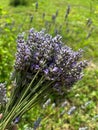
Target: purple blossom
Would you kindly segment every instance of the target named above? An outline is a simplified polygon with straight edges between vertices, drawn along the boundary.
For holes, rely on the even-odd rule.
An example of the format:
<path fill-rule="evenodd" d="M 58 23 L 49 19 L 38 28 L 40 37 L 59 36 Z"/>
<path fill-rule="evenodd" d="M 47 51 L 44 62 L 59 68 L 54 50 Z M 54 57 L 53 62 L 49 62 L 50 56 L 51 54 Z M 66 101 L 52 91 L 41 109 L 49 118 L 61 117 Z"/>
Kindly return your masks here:
<path fill-rule="evenodd" d="M 74 105 L 73 108 L 72 106 L 68 112 L 68 115 L 71 115 L 76 109 L 76 107 Z"/>
<path fill-rule="evenodd" d="M 34 122 L 34 125 L 33 129 L 36 130 L 39 126 L 41 122 L 42 119 L 40 117 Z"/>
<path fill-rule="evenodd" d="M 39 65 L 35 65 L 35 69 L 38 70 L 40 68 Z"/>
<path fill-rule="evenodd" d="M 13 122 L 16 124 L 19 122 L 20 118 L 18 116 Z"/>
<path fill-rule="evenodd" d="M 65 43 L 62 42 L 62 38 L 59 34 L 54 37 L 46 33 L 44 29 L 39 32 L 36 31 L 32 28 L 29 32 L 29 37 L 28 35 L 27 41 L 25 41 L 23 35 L 19 35 L 17 41 L 18 42 L 17 49 L 15 67 L 15 71 L 23 72 L 27 71 L 28 74 L 29 72 L 29 77 L 33 78 L 34 75 L 39 69 L 40 73 L 39 75 L 41 76 L 45 75 L 46 81 L 54 81 L 54 83 L 53 88 L 58 89 L 56 90 L 60 93 L 63 93 L 64 87 L 71 87 L 72 85 L 83 77 L 83 70 L 87 65 L 87 61 L 81 61 L 80 59 L 82 56 L 82 51 L 80 48 L 78 51 L 74 51 L 69 47 L 63 44 Z M 30 81 L 28 78 L 24 80 L 29 83 Z"/>
<path fill-rule="evenodd" d="M 45 69 L 43 70 L 46 75 L 49 73 L 49 69 Z"/>
<path fill-rule="evenodd" d="M 0 83 L 0 105 L 5 104 L 7 101 L 6 90 L 5 83 Z"/>
<path fill-rule="evenodd" d="M 53 70 L 53 72 L 57 72 L 58 71 L 58 67 L 54 67 Z"/>

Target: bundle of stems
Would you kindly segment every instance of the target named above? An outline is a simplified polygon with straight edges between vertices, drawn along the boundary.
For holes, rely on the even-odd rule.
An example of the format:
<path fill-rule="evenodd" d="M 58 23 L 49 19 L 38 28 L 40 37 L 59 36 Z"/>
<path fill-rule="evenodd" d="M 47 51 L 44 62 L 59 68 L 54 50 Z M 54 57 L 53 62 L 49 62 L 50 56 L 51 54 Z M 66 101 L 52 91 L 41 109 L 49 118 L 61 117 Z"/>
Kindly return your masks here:
<path fill-rule="evenodd" d="M 38 32 L 33 29 L 31 29 L 29 33 L 29 35 L 27 40 L 26 42 L 23 35 L 19 35 L 17 39 L 18 44 L 17 45 L 16 59 L 14 67 L 14 71 L 12 76 L 13 86 L 10 94 L 10 98 L 6 105 L 5 109 L 3 113 L 3 117 L 0 121 L 0 130 L 3 130 L 10 129 L 10 125 L 13 123 L 17 123 L 24 113 L 36 105 L 42 103 L 44 98 L 43 97 L 48 96 L 56 92 L 60 94 L 64 94 L 66 91 L 66 89 L 72 87 L 74 83 L 75 83 L 83 77 L 83 73 L 82 71 L 87 65 L 87 61 L 83 61 L 79 60 L 81 58 L 81 54 L 82 50 L 76 51 L 77 52 L 74 51 L 69 47 L 65 45 L 64 44 L 61 39 L 63 38 L 59 35 L 53 37 L 49 34 L 45 34 L 45 31 L 43 30 L 39 32 Z"/>
<path fill-rule="evenodd" d="M 29 85 L 22 90 L 20 95 L 18 96 L 20 97 L 16 97 L 17 95 L 16 96 L 17 92 L 17 88 L 14 88 L 14 89 L 11 94 L 10 101 L 7 103 L 5 111 L 3 114 L 4 115 L 2 119 L 0 125 L 0 129 L 2 130 L 6 130 L 4 129 L 9 128 L 12 122 L 14 123 L 14 121 L 22 117 L 23 114 L 31 108 L 39 103 L 40 103 L 40 99 L 42 99 L 45 93 L 48 93 L 49 95 L 48 91 L 49 93 L 49 89 L 51 89 L 52 82 L 51 82 L 47 84 L 44 83 L 44 76 L 40 78 L 40 79 L 36 84 L 35 86 L 35 81 L 37 77 L 39 72 L 37 72 L 32 80 Z M 30 89 L 32 86 L 33 88 L 33 89 L 31 92 Z M 33 85 L 34 83 L 34 87 Z M 51 90 L 50 91 L 51 93 Z"/>

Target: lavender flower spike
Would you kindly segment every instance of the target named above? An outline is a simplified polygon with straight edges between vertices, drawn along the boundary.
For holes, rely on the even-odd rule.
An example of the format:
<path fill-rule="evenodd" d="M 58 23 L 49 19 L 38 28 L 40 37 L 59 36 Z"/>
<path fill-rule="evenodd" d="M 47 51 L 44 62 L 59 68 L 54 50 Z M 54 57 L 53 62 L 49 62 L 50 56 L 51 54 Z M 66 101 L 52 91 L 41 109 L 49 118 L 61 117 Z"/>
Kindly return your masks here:
<path fill-rule="evenodd" d="M 25 69 L 30 76 L 31 74 L 31 79 L 38 70 L 40 71 L 40 76 L 46 75 L 45 76 L 46 81 L 54 81 L 53 89 L 54 88 L 56 88 L 58 92 L 63 94 L 62 89 L 64 92 L 64 88 L 62 87 L 72 87 L 74 83 L 81 79 L 83 76 L 83 70 L 87 65 L 87 61 L 81 61 L 80 59 L 82 55 L 82 51 L 80 48 L 79 51 L 74 51 L 69 47 L 63 44 L 65 43 L 62 42 L 62 38 L 60 35 L 56 35 L 55 38 L 48 34 L 45 34 L 45 30 L 41 30 L 40 32 L 35 31 L 35 29 L 34 28 L 30 29 L 29 35 L 27 39 L 27 41 L 25 41 L 23 35 L 19 35 L 17 41 L 18 42 L 17 49 L 15 67 L 15 71 L 25 72 Z M 30 83 L 27 76 L 25 80 L 26 82 L 27 80 L 27 84 Z M 58 83 L 58 87 L 57 85 Z"/>
<path fill-rule="evenodd" d="M 5 112 L 5 116 L 4 116 L 3 120 L 5 120 L 2 125 L 2 130 L 5 130 L 9 123 L 16 119 L 15 121 L 18 122 L 17 117 L 21 118 L 20 115 L 22 116 L 23 114 L 33 106 L 37 104 L 42 104 L 44 100 L 43 100 L 45 95 L 48 99 L 48 96 L 51 94 L 57 95 L 57 94 L 61 95 L 65 94 L 67 89 L 71 88 L 75 83 L 83 77 L 83 70 L 87 65 L 87 61 L 83 60 L 81 61 L 82 52 L 81 50 L 77 51 L 73 51 L 70 47 L 66 46 L 62 41 L 62 38 L 59 34 L 54 37 L 49 34 L 45 33 L 45 29 L 40 31 L 39 32 L 32 28 L 31 30 L 30 28 L 29 34 L 26 40 L 25 39 L 23 35 L 23 34 L 18 36 L 17 41 L 17 47 L 16 58 L 14 68 L 14 72 L 12 77 L 13 81 L 14 84 L 12 94 L 11 92 L 12 97 Z M 0 103 L 4 103 L 5 101 L 5 92 L 4 85 L 0 83 Z M 41 119 L 37 119 L 39 120 L 34 124 L 34 129 L 35 129 L 39 126 Z M 68 114 L 69 114 L 73 113 L 76 108 L 74 105 L 68 112 Z M 44 109 L 51 102 L 50 100 L 46 99 L 46 104 L 45 102 Z M 8 117 L 9 112 L 11 115 L 9 116 L 11 117 L 6 123 L 6 116 Z M 54 15 L 52 19 L 55 23 L 55 19 Z M 11 110 L 15 111 L 11 113 Z M 63 106 L 67 105 L 65 103 Z M 60 115 L 63 115 L 64 111 L 63 113 Z"/>
<path fill-rule="evenodd" d="M 6 92 L 5 83 L 0 83 L 0 105 L 1 105 L 7 102 Z"/>

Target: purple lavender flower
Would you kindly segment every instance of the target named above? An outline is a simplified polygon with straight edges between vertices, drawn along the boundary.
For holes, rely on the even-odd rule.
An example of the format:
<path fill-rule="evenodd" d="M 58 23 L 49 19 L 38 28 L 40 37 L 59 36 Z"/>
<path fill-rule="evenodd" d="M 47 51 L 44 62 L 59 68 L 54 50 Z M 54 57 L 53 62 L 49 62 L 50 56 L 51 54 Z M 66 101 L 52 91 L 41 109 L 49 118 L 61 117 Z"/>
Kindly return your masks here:
<path fill-rule="evenodd" d="M 57 72 L 58 71 L 58 67 L 54 67 L 53 70 L 53 72 Z"/>
<path fill-rule="evenodd" d="M 5 104 L 7 102 L 6 91 L 5 83 L 0 83 L 0 105 Z"/>
<path fill-rule="evenodd" d="M 66 92 L 66 89 L 68 89 L 73 86 L 76 82 L 82 78 L 83 74 L 83 70 L 87 65 L 87 61 L 81 61 L 82 52 L 81 50 L 77 51 L 73 51 L 70 47 L 66 46 L 62 41 L 62 37 L 59 35 L 55 35 L 57 36 L 53 37 L 45 32 L 45 30 L 41 30 L 40 32 L 35 31 L 32 27 L 32 29 L 30 29 L 29 34 L 27 40 L 25 40 L 23 34 L 18 36 L 17 41 L 17 48 L 16 57 L 12 79 L 14 84 L 13 89 L 11 95 L 10 101 L 4 113 L 3 121 L 1 126 L 0 128 L 4 130 L 13 120 L 16 124 L 18 121 L 18 117 L 22 118 L 21 117 L 25 112 L 34 106 L 38 104 L 42 104 L 43 100 L 47 100 L 44 107 L 48 105 L 51 101 L 47 99 L 50 95 L 51 94 L 57 95 L 58 92 L 61 96 L 62 95 Z M 5 92 L 6 92 L 4 84 L 0 84 L 0 105 L 5 102 Z M 40 125 L 41 119 L 42 118 L 38 118 L 38 119 L 34 124 L 34 129 L 35 129 Z M 68 112 L 69 115 L 73 113 L 76 108 L 74 105 Z M 64 110 L 61 114 L 62 117 L 65 112 Z M 8 120 L 6 119 L 10 116 Z M 45 95 L 46 99 L 44 99 Z M 57 92 L 56 94 L 54 93 Z"/>
<path fill-rule="evenodd" d="M 72 106 L 68 112 L 68 115 L 71 115 L 76 109 L 76 107 L 74 105 L 73 108 Z"/>
<path fill-rule="evenodd" d="M 37 3 L 36 1 L 35 6 L 36 12 L 38 8 L 38 1 Z"/>
<path fill-rule="evenodd" d="M 82 52 L 81 48 L 79 51 L 74 51 L 69 47 L 63 44 L 65 43 L 62 42 L 62 38 L 60 35 L 56 35 L 55 38 L 48 34 L 46 34 L 44 29 L 39 32 L 36 31 L 32 28 L 29 33 L 29 35 L 27 41 L 25 41 L 23 35 L 19 35 L 17 41 L 18 42 L 17 49 L 15 66 L 15 70 L 18 71 L 23 72 L 27 71 L 32 79 L 35 73 L 36 73 L 39 69 L 40 73 L 39 75 L 41 76 L 45 75 L 46 82 L 49 81 L 54 81 L 53 88 L 58 89 L 56 90 L 60 93 L 63 93 L 64 87 L 71 87 L 72 85 L 83 77 L 83 70 L 87 65 L 87 61 L 81 61 L 80 59 L 82 56 Z M 30 80 L 27 79 L 23 79 L 26 80 L 29 84 Z M 58 87 L 57 85 L 58 83 Z"/>
<path fill-rule="evenodd" d="M 65 15 L 65 20 L 67 18 L 70 12 L 70 5 L 68 5 Z"/>
<path fill-rule="evenodd" d="M 34 125 L 33 129 L 36 130 L 39 126 L 41 122 L 42 119 L 40 117 L 34 122 Z"/>
<path fill-rule="evenodd" d="M 49 69 L 45 69 L 43 70 L 46 75 L 49 73 Z"/>
<path fill-rule="evenodd" d="M 52 16 L 52 20 L 54 23 L 56 19 L 56 15 L 54 13 Z"/>
<path fill-rule="evenodd" d="M 13 122 L 16 124 L 19 122 L 20 118 L 18 116 Z"/>

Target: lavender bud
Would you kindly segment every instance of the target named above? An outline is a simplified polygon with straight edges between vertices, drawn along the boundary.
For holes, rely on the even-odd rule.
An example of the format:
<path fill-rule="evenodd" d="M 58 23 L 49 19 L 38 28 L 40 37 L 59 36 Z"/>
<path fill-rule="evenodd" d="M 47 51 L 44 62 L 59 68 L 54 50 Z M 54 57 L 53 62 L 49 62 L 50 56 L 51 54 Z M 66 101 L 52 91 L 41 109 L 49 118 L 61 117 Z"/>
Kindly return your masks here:
<path fill-rule="evenodd" d="M 19 122 L 20 118 L 18 117 L 14 119 L 16 120 L 12 121 L 16 124 Z"/>
<path fill-rule="evenodd" d="M 90 104 L 93 102 L 91 101 L 89 101 L 87 102 L 83 105 L 80 107 L 84 109 L 85 108 Z"/>
<path fill-rule="evenodd" d="M 45 69 L 43 70 L 46 75 L 49 73 L 49 69 Z"/>
<path fill-rule="evenodd" d="M 82 127 L 80 128 L 78 129 L 80 130 L 88 130 L 88 127 Z"/>
<path fill-rule="evenodd" d="M 34 17 L 32 15 L 30 18 L 30 23 L 32 23 Z"/>
<path fill-rule="evenodd" d="M 58 67 L 54 67 L 52 71 L 55 72 L 59 71 L 58 70 Z"/>
<path fill-rule="evenodd" d="M 49 106 L 50 102 L 51 104 L 51 99 L 50 98 L 43 104 L 43 108 L 47 108 L 45 107 Z"/>
<path fill-rule="evenodd" d="M 5 83 L 0 83 L 0 105 L 2 105 L 6 103 L 7 102 L 6 91 Z"/>
<path fill-rule="evenodd" d="M 98 115 L 96 115 L 91 119 L 94 120 L 98 119 Z"/>
<path fill-rule="evenodd" d="M 55 108 L 56 104 L 54 102 L 51 106 L 52 109 Z"/>
<path fill-rule="evenodd" d="M 39 126 L 42 119 L 40 117 L 34 122 L 34 126 L 33 129 L 36 130 Z"/>
<path fill-rule="evenodd" d="M 61 105 L 61 107 L 64 107 L 68 104 L 66 100 L 65 103 L 64 101 Z"/>
<path fill-rule="evenodd" d="M 37 3 L 36 1 L 35 6 L 36 12 L 38 8 L 38 1 Z"/>
<path fill-rule="evenodd" d="M 63 110 L 60 114 L 60 117 L 62 117 L 65 113 L 67 111 Z"/>
<path fill-rule="evenodd" d="M 76 107 L 74 105 L 73 108 L 72 106 L 68 112 L 68 115 L 71 115 L 76 109 Z"/>
<path fill-rule="evenodd" d="M 87 21 L 86 25 L 89 27 L 91 26 L 92 22 L 93 21 L 89 18 Z"/>
<path fill-rule="evenodd" d="M 57 30 L 59 29 L 54 29 L 55 36 L 56 35 L 57 35 L 59 31 Z"/>
<path fill-rule="evenodd" d="M 93 102 L 91 101 L 89 101 L 85 103 L 85 106 L 87 106 Z"/>
<path fill-rule="evenodd" d="M 70 5 L 68 5 L 65 16 L 65 18 L 67 18 L 70 12 Z"/>

